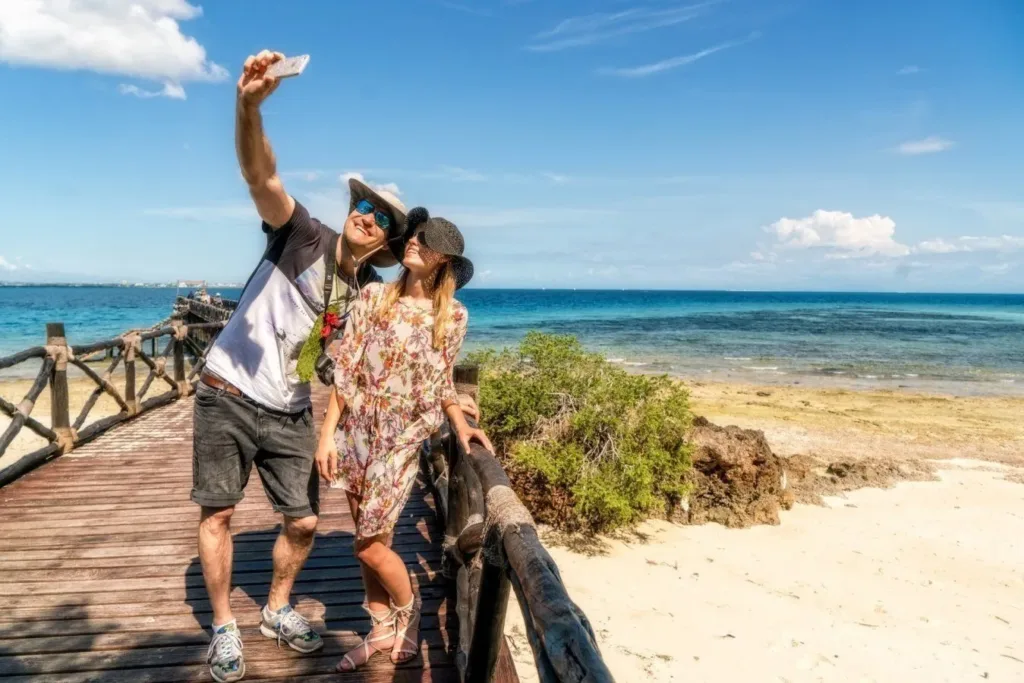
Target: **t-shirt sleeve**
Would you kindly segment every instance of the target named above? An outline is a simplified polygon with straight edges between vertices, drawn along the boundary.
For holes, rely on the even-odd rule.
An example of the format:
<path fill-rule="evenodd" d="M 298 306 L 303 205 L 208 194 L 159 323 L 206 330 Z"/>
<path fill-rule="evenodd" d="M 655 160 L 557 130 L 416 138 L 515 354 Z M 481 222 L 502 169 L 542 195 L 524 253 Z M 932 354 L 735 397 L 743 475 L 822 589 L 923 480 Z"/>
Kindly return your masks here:
<path fill-rule="evenodd" d="M 321 222 L 311 216 L 305 206 L 296 200 L 292 215 L 287 222 L 275 230 L 271 225 L 264 221 L 262 224 L 262 228 L 270 243 L 280 239 L 286 240 L 290 243 L 294 242 L 307 243 L 321 239 L 324 230 Z"/>

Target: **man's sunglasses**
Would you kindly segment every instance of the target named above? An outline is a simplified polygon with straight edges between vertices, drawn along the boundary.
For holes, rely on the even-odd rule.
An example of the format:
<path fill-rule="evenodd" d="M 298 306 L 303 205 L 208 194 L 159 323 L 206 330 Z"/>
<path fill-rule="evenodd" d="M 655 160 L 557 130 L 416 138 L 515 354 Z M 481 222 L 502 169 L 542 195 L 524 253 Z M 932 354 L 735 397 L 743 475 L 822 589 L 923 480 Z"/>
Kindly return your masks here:
<path fill-rule="evenodd" d="M 376 209 L 372 203 L 365 199 L 362 199 L 356 205 L 354 209 L 362 215 L 367 215 L 373 213 L 376 224 L 385 232 L 389 231 L 391 224 L 391 220 L 388 215 Z"/>

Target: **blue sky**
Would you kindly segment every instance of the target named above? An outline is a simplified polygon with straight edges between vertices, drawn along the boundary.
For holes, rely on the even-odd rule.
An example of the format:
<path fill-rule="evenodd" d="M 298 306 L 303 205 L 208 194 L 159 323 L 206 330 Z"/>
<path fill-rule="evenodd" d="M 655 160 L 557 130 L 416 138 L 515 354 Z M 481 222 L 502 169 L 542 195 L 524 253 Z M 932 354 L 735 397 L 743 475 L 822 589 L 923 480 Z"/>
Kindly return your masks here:
<path fill-rule="evenodd" d="M 1005 1 L 726 0 L 695 3 L 613 0 L 389 0 L 329 2 L 138 0 L 5 0 L 0 5 L 0 201 L 5 208 L 0 247 L 0 279 L 74 278 L 243 280 L 260 256 L 262 238 L 232 152 L 234 83 L 243 58 L 264 47 L 313 57 L 305 74 L 283 84 L 265 105 L 265 120 L 288 190 L 328 224 L 340 226 L 347 204 L 342 177 L 357 172 L 373 184 L 395 184 L 408 206 L 422 204 L 460 224 L 479 273 L 472 286 L 967 291 L 1024 292 L 1024 41 L 1024 4 Z"/>

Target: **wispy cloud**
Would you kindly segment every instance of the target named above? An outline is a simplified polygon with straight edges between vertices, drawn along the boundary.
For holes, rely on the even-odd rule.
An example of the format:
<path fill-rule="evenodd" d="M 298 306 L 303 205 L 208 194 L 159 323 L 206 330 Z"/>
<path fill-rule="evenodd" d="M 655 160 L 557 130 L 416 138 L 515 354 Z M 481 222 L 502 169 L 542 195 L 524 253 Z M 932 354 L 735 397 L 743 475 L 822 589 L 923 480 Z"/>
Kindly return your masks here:
<path fill-rule="evenodd" d="M 686 22 L 698 16 L 710 6 L 717 4 L 717 0 L 697 4 L 663 9 L 634 8 L 612 13 L 598 13 L 568 18 L 560 22 L 552 28 L 536 35 L 526 49 L 537 52 L 549 52 L 597 44 L 619 36 L 641 33 Z"/>
<path fill-rule="evenodd" d="M 899 75 L 914 75 L 922 72 L 923 70 L 920 66 L 914 65 L 908 65 L 901 68 L 897 73 Z"/>
<path fill-rule="evenodd" d="M 314 182 L 322 177 L 325 173 L 324 171 L 313 169 L 306 170 L 299 170 L 285 171 L 280 173 L 281 178 L 294 178 L 309 182 Z"/>
<path fill-rule="evenodd" d="M 758 38 L 760 34 L 754 32 L 747 39 L 726 42 L 689 55 L 680 56 L 641 66 L 625 68 L 605 68 L 597 70 L 599 74 L 631 78 L 638 78 L 652 75 L 691 64 L 718 52 L 748 43 Z"/>
<path fill-rule="evenodd" d="M 185 100 L 187 96 L 183 87 L 177 84 L 168 82 L 164 84 L 162 90 L 145 90 L 135 85 L 127 84 L 120 84 L 118 89 L 121 94 L 134 96 L 140 98 L 146 99 L 158 97 L 164 97 L 172 99 Z"/>
<path fill-rule="evenodd" d="M 162 207 L 143 210 L 143 214 L 147 216 L 195 222 L 251 221 L 259 221 L 258 215 L 252 202 L 222 202 L 203 206 Z"/>
<path fill-rule="evenodd" d="M 447 179 L 456 182 L 484 182 L 488 180 L 488 176 L 478 171 L 455 166 L 443 165 L 438 167 L 438 171 L 425 173 L 423 177 L 440 178 Z"/>
<path fill-rule="evenodd" d="M 430 212 L 445 216 L 460 225 L 472 228 L 520 228 L 529 226 L 579 224 L 588 224 L 595 220 L 619 214 L 615 209 L 601 208 L 589 208 L 560 206 L 556 207 L 500 208 L 460 206 L 442 206 Z"/>
<path fill-rule="evenodd" d="M 999 236 L 961 236 L 950 241 L 943 238 L 938 238 L 921 242 L 915 247 L 915 251 L 923 253 L 942 254 L 965 252 L 998 252 L 1005 253 L 1024 249 L 1024 237 L 1017 237 L 1009 235 L 1001 235 Z"/>
<path fill-rule="evenodd" d="M 341 183 L 347 188 L 349 180 L 354 179 L 359 181 L 370 187 L 376 191 L 384 191 L 389 192 L 397 197 L 401 195 L 401 191 L 398 185 L 392 182 L 384 183 L 375 183 L 366 179 L 362 173 L 354 171 L 350 171 L 341 174 L 340 179 Z"/>
<path fill-rule="evenodd" d="M 441 7 L 455 11 L 480 17 L 490 17 L 495 16 L 490 11 L 469 5 L 455 2 L 443 1 L 439 3 Z"/>
<path fill-rule="evenodd" d="M 0 270 L 10 271 L 14 271 L 19 269 L 19 264 L 11 262 L 7 260 L 2 256 L 0 256 Z"/>
<path fill-rule="evenodd" d="M 937 136 L 930 136 L 920 140 L 904 142 L 895 149 L 899 154 L 911 156 L 916 155 L 929 154 L 942 152 L 948 150 L 954 146 L 954 142 L 945 138 Z"/>

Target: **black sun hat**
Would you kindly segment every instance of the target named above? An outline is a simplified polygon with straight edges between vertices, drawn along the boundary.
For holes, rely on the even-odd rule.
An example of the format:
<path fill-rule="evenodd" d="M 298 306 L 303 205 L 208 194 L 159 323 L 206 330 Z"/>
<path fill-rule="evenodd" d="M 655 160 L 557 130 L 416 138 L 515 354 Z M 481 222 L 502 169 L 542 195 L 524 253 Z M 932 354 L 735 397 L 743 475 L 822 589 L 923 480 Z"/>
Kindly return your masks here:
<path fill-rule="evenodd" d="M 381 249 L 373 254 L 369 261 L 373 266 L 384 268 L 391 267 L 401 260 L 401 252 L 396 252 L 395 243 L 401 243 L 404 251 L 404 243 L 402 238 L 405 231 L 406 217 L 404 204 L 392 193 L 383 189 L 375 190 L 358 179 L 350 178 L 348 182 L 350 193 L 350 203 L 349 212 L 351 213 L 359 202 L 364 199 L 370 202 L 376 209 L 388 215 L 391 219 L 391 225 L 385 233 L 388 248 Z"/>
<path fill-rule="evenodd" d="M 472 262 L 463 255 L 465 245 L 463 236 L 455 224 L 441 217 L 430 217 L 428 210 L 422 207 L 416 207 L 409 211 L 406 223 L 406 227 L 401 244 L 403 258 L 405 244 L 416 234 L 420 235 L 420 239 L 424 245 L 435 252 L 449 256 L 455 277 L 456 289 L 461 289 L 471 280 L 474 270 Z"/>

